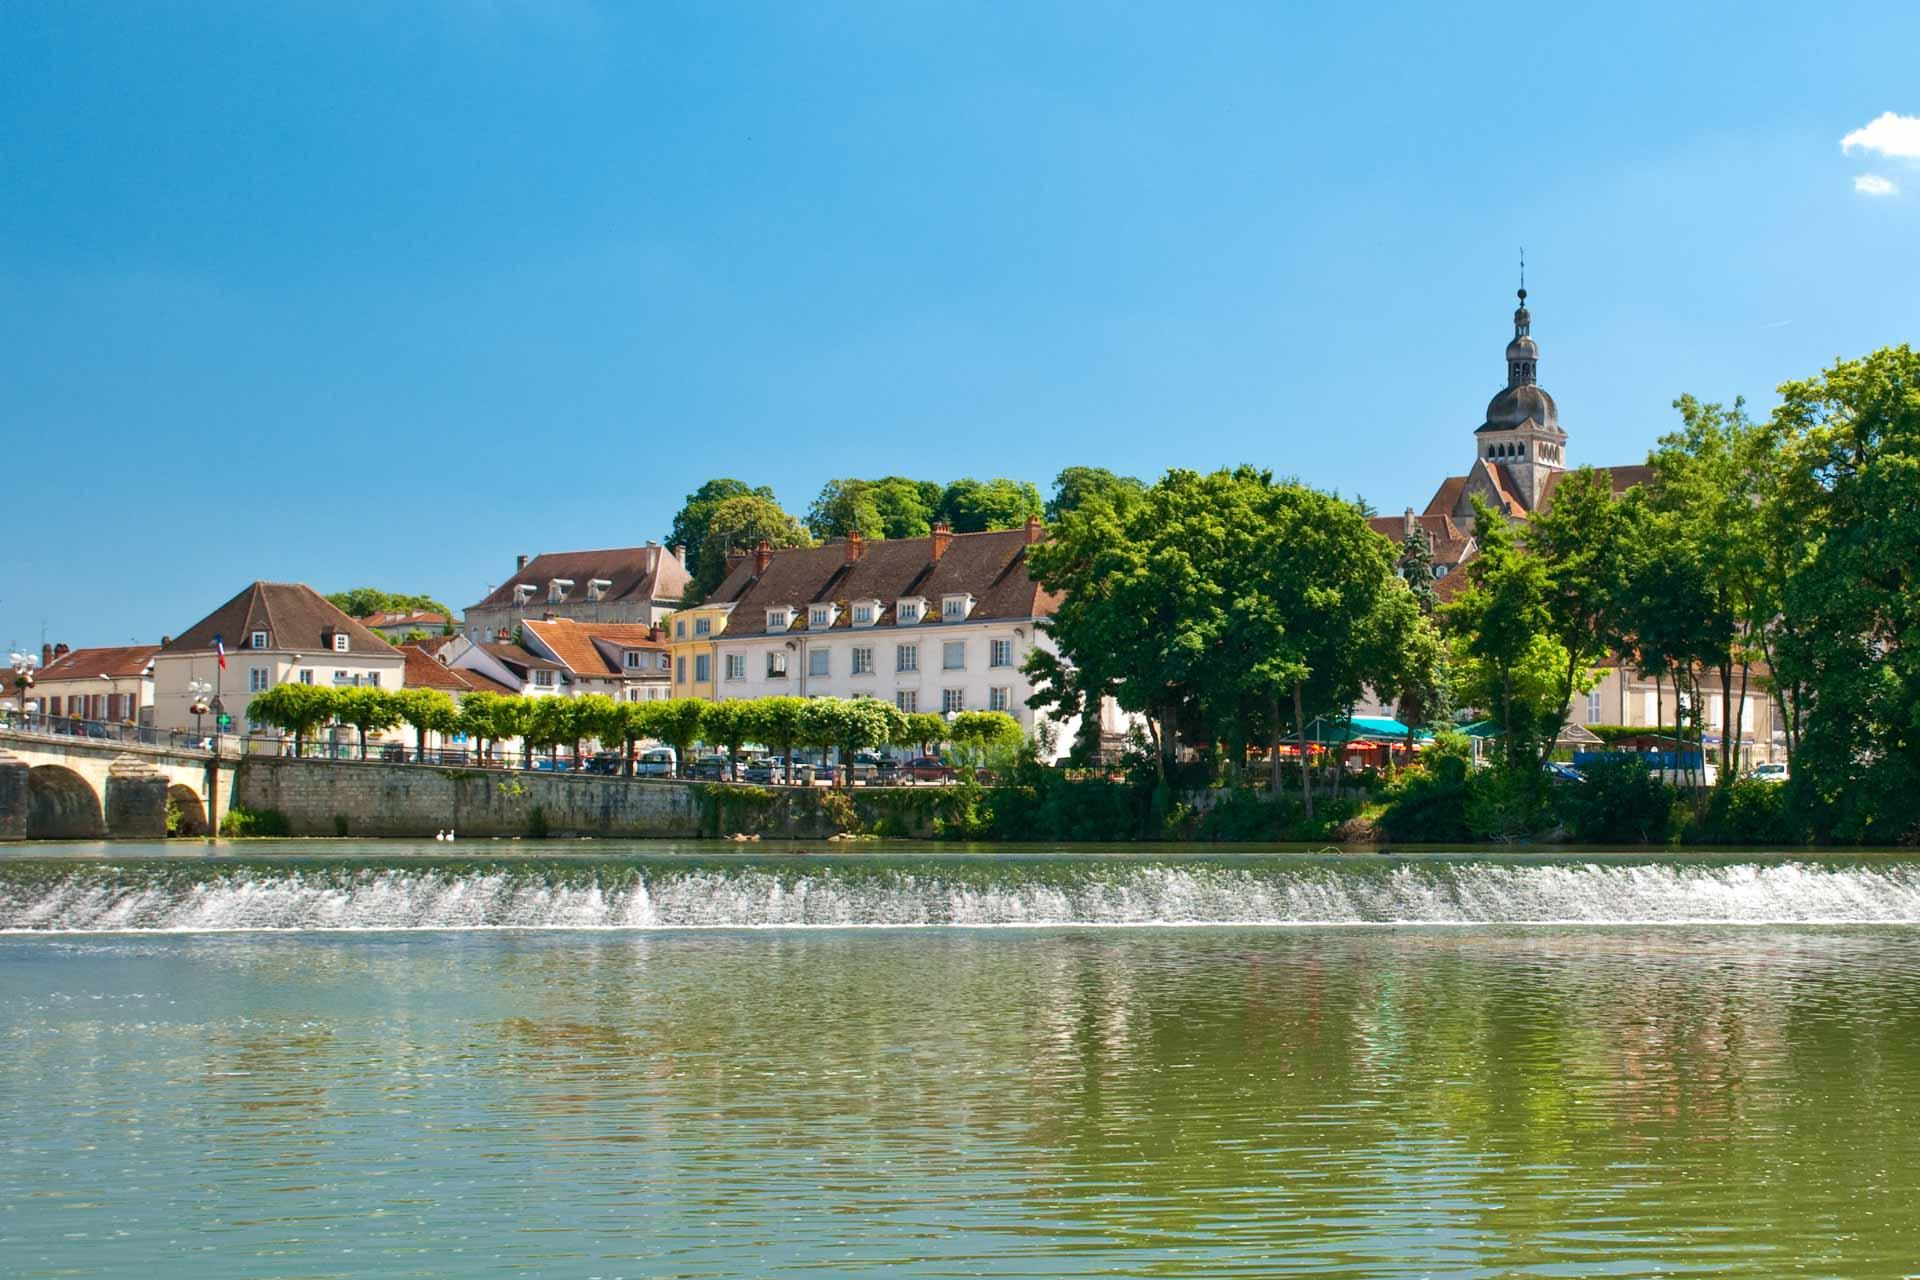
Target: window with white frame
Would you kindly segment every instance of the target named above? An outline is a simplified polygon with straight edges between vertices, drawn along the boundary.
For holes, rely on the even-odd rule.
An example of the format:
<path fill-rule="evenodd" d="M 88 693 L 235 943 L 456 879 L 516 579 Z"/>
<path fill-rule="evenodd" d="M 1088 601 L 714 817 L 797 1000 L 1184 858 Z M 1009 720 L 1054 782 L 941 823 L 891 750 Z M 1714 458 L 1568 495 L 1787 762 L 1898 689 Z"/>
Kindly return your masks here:
<path fill-rule="evenodd" d="M 873 650 L 871 646 L 855 646 L 851 652 L 850 674 L 856 676 L 873 674 L 874 667 L 873 660 Z"/>
<path fill-rule="evenodd" d="M 916 599 L 901 599 L 896 606 L 896 622 L 900 624 L 911 624 L 918 623 L 921 619 L 923 601 Z"/>
<path fill-rule="evenodd" d="M 658 656 L 658 670 L 662 672 L 669 672 L 671 669 L 671 658 L 669 654 L 665 652 L 661 652 Z"/>
<path fill-rule="evenodd" d="M 1587 699 L 1587 720 L 1588 724 L 1600 723 L 1603 714 L 1602 703 L 1602 692 L 1598 687 L 1588 692 Z"/>
<path fill-rule="evenodd" d="M 974 602 L 970 595 L 962 594 L 950 594 L 942 597 L 942 618 L 946 621 L 959 621 L 967 618 Z"/>
<path fill-rule="evenodd" d="M 356 683 L 348 671 L 335 669 L 332 674 L 332 683 L 336 686 L 349 686 Z"/>
<path fill-rule="evenodd" d="M 814 648 L 809 650 L 809 666 L 808 673 L 810 677 L 827 677 L 830 673 L 830 655 L 828 650 L 824 648 Z"/>
<path fill-rule="evenodd" d="M 918 660 L 919 646 L 915 644 L 896 645 L 896 673 L 912 673 L 919 671 Z"/>
<path fill-rule="evenodd" d="M 811 606 L 809 617 L 809 627 L 813 629 L 825 629 L 830 628 L 835 620 L 835 608 L 831 604 Z"/>
<path fill-rule="evenodd" d="M 943 657 L 942 666 L 944 670 L 965 670 L 965 641 L 949 641 L 943 643 Z"/>
<path fill-rule="evenodd" d="M 1650 689 L 1643 691 L 1643 716 L 1642 723 L 1646 725 L 1652 725 L 1657 723 L 1661 715 L 1658 690 Z"/>
<path fill-rule="evenodd" d="M 269 668 L 259 667 L 249 668 L 249 692 L 261 692 L 271 688 L 271 673 Z"/>
<path fill-rule="evenodd" d="M 766 629 L 770 632 L 784 632 L 789 628 L 791 617 L 791 611 L 784 608 L 766 610 Z"/>
<path fill-rule="evenodd" d="M 376 672 L 367 673 L 366 680 L 366 684 L 372 687 L 380 687 L 380 673 Z"/>
<path fill-rule="evenodd" d="M 625 650 L 623 657 L 623 665 L 626 670 L 637 670 L 641 668 L 642 662 L 642 655 L 640 651 L 634 650 Z"/>
<path fill-rule="evenodd" d="M 268 632 L 264 630 L 256 630 L 251 633 L 250 642 L 250 647 L 256 650 L 261 650 L 268 647 Z"/>
<path fill-rule="evenodd" d="M 1012 663 L 1013 644 L 1011 639 L 995 639 L 990 642 L 990 667 L 1010 667 Z"/>
<path fill-rule="evenodd" d="M 788 675 L 788 656 L 784 649 L 772 650 L 766 654 L 766 676 L 770 679 L 785 679 Z"/>
<path fill-rule="evenodd" d="M 549 688 L 554 685 L 554 673 L 551 669 L 537 668 L 531 672 L 535 687 Z"/>
<path fill-rule="evenodd" d="M 917 714 L 917 690 L 898 690 L 895 695 L 896 708 L 907 714 Z"/>
<path fill-rule="evenodd" d="M 863 602 L 854 604 L 852 612 L 852 623 L 857 626 L 865 626 L 874 624 L 876 614 L 876 606 L 870 602 Z"/>
<path fill-rule="evenodd" d="M 703 637 L 711 634 L 712 626 L 711 618 L 702 616 L 694 619 L 694 633 L 696 637 Z"/>
<path fill-rule="evenodd" d="M 989 688 L 988 709 L 995 711 L 1008 711 L 1010 706 L 1010 688 L 1005 686 Z"/>
<path fill-rule="evenodd" d="M 314 683 L 314 673 L 312 669 L 301 668 L 298 672 L 298 679 L 300 683 L 310 685 Z"/>
<path fill-rule="evenodd" d="M 349 652 L 350 644 L 350 639 L 348 635 L 337 631 L 332 638 L 334 652 Z"/>
<path fill-rule="evenodd" d="M 960 689 L 949 688 L 942 691 L 942 712 L 949 715 L 959 713 L 965 709 L 964 691 Z"/>
<path fill-rule="evenodd" d="M 746 676 L 746 663 L 744 654 L 726 654 L 725 659 L 725 674 L 727 680 L 744 680 Z"/>

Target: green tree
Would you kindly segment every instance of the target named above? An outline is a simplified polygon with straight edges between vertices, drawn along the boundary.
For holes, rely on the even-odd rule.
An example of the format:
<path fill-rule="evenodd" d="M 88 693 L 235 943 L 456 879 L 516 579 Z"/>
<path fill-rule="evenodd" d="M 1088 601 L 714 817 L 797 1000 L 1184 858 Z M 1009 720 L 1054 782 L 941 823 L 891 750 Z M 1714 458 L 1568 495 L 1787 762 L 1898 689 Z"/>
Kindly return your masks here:
<path fill-rule="evenodd" d="M 397 593 L 371 587 L 360 587 L 328 594 L 325 598 L 348 616 L 359 619 L 383 612 L 401 613 L 414 612 L 429 612 L 439 614 L 445 621 L 440 633 L 450 633 L 452 621 L 458 616 L 453 610 L 430 595 Z"/>
<path fill-rule="evenodd" d="M 458 702 L 456 731 L 465 734 L 475 742 L 476 760 L 483 763 L 488 759 L 488 746 L 503 737 L 501 731 L 502 709 L 507 697 L 484 690 L 465 694 Z"/>
<path fill-rule="evenodd" d="M 1029 482 L 998 478 L 983 482 L 968 477 L 949 484 L 941 497 L 937 513 L 956 534 L 1017 527 L 1024 524 L 1028 517 L 1042 515 L 1044 505 L 1036 487 Z"/>
<path fill-rule="evenodd" d="M 689 569 L 698 563 L 707 538 L 715 510 L 722 502 L 738 497 L 755 497 L 774 503 L 775 495 L 771 488 L 764 486 L 750 486 L 738 479 L 719 478 L 707 481 L 688 496 L 675 516 L 667 538 L 667 546 L 685 545 Z"/>
<path fill-rule="evenodd" d="M 427 688 L 410 688 L 392 693 L 393 705 L 401 720 L 414 729 L 416 736 L 416 761 L 424 761 L 427 735 L 434 732 L 445 734 L 457 731 L 458 711 L 451 697 L 440 690 Z"/>
<path fill-rule="evenodd" d="M 1052 497 L 1045 504 L 1043 516 L 1050 524 L 1094 500 L 1105 502 L 1110 505 L 1143 495 L 1148 486 L 1136 477 L 1118 475 L 1104 467 L 1071 466 L 1062 470 L 1055 478 Z"/>
<path fill-rule="evenodd" d="M 962 755 L 964 764 L 971 769 L 991 763 L 999 766 L 1021 746 L 1024 735 L 1019 723 L 1014 717 L 1003 711 L 971 711 L 955 714 L 947 731 L 956 753 Z"/>
<path fill-rule="evenodd" d="M 583 740 L 591 738 L 602 748 L 622 740 L 621 704 L 606 694 L 585 694 L 572 699 L 574 718 L 572 748 L 576 761 L 581 757 Z"/>
<path fill-rule="evenodd" d="M 1628 573 L 1634 549 L 1631 516 L 1614 497 L 1610 479 L 1586 466 L 1562 477 L 1549 508 L 1533 518 L 1526 531 L 1526 553 L 1542 562 L 1545 569 L 1544 623 L 1547 635 L 1563 651 L 1550 725 L 1543 732 L 1542 760 L 1560 735 L 1575 694 L 1592 686 L 1594 665 L 1619 649 L 1628 631 Z"/>
<path fill-rule="evenodd" d="M 804 527 L 769 497 L 743 495 L 723 500 L 713 507 L 698 558 L 694 560 L 692 590 L 702 600 L 726 578 L 728 553 L 735 548 L 750 549 L 763 539 L 775 550 L 810 545 L 811 541 Z"/>
<path fill-rule="evenodd" d="M 578 715 L 573 699 L 559 696 L 529 697 L 526 720 L 523 732 L 529 756 L 536 750 L 546 749 L 550 761 L 557 763 L 558 746 L 574 742 L 578 735 Z"/>
<path fill-rule="evenodd" d="M 400 716 L 391 692 L 374 686 L 356 686 L 334 690 L 335 704 L 334 714 L 340 723 L 351 725 L 358 730 L 361 760 L 367 758 L 367 734 L 384 730 L 400 723 Z"/>
<path fill-rule="evenodd" d="M 791 782 L 794 763 L 793 755 L 795 747 L 806 740 L 806 710 L 808 700 L 793 696 L 782 695 L 756 699 L 748 704 L 751 708 L 752 725 L 750 736 L 779 754 L 786 762 L 786 780 Z"/>
<path fill-rule="evenodd" d="M 338 704 L 335 689 L 315 685 L 291 682 L 277 685 L 253 696 L 247 705 L 246 713 L 249 719 L 293 735 L 295 755 L 303 755 L 307 736 L 333 720 Z"/>
<path fill-rule="evenodd" d="M 948 723 L 943 716 L 933 713 L 913 713 L 906 716 L 902 736 L 894 741 L 894 746 L 917 748 L 921 755 L 934 755 L 940 745 L 947 740 L 949 729 Z"/>
<path fill-rule="evenodd" d="M 927 536 L 943 493 L 941 485 L 892 475 L 877 480 L 843 479 L 828 481 L 810 509 L 806 520 L 814 538 L 845 537 L 856 530 L 871 538 L 899 539 Z"/>
<path fill-rule="evenodd" d="M 743 746 L 755 738 L 759 726 L 755 708 L 750 701 L 734 699 L 714 702 L 706 706 L 701 725 L 701 737 L 708 745 L 722 748 L 727 758 L 727 776 L 734 777 L 737 769 L 737 758 Z"/>
<path fill-rule="evenodd" d="M 1503 732 L 1502 746 L 1511 764 L 1529 760 L 1538 764 L 1560 721 L 1561 705 L 1554 702 L 1558 673 L 1567 664 L 1566 654 L 1551 640 L 1547 599 L 1550 590 L 1546 564 L 1522 551 L 1512 526 L 1476 496 L 1472 498 L 1479 555 L 1465 568 L 1466 584 L 1442 613 L 1452 637 L 1459 692 L 1469 704 L 1487 709 Z"/>
<path fill-rule="evenodd" d="M 676 698 L 648 704 L 653 709 L 653 733 L 659 740 L 673 747 L 683 773 L 690 764 L 689 758 L 693 745 L 703 736 L 706 712 L 713 704 L 694 698 Z"/>

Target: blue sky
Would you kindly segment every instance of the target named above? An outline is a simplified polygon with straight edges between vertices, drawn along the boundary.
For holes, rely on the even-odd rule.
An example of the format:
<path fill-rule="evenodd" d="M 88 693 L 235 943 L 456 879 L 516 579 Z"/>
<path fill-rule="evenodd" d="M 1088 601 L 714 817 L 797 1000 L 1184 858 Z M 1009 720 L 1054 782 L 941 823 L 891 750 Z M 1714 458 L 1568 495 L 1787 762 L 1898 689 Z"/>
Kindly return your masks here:
<path fill-rule="evenodd" d="M 0 9 L 0 422 L 6 442 L 0 643 L 121 643 L 179 631 L 255 577 L 428 591 L 462 607 L 510 572 L 514 554 L 660 539 L 686 492 L 717 473 L 770 484 L 795 512 L 833 475 L 1018 476 L 1041 483 L 1076 462 L 1140 474 L 1251 461 L 1398 510 L 1465 466 L 1485 401 L 1502 385 L 1518 247 L 1525 244 L 1542 383 L 1559 399 L 1572 462 L 1638 461 L 1684 391 L 1769 405 L 1777 382 L 1914 334 L 1920 277 L 1920 4 L 1142 5 L 405 3 L 11 4 Z"/>

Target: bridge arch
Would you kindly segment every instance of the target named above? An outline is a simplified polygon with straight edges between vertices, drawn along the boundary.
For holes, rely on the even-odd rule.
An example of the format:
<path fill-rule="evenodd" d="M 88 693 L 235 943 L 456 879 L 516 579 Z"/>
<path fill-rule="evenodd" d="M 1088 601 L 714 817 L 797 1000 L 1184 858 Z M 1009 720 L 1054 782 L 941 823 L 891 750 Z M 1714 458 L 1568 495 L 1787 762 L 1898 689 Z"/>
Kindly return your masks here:
<path fill-rule="evenodd" d="M 99 839 L 106 835 L 101 799 L 95 788 L 80 774 L 62 765 L 40 765 L 29 769 L 26 835 L 28 839 Z"/>
<path fill-rule="evenodd" d="M 203 836 L 209 834 L 206 807 L 200 796 L 193 788 L 182 783 L 174 782 L 168 788 L 169 836 Z"/>

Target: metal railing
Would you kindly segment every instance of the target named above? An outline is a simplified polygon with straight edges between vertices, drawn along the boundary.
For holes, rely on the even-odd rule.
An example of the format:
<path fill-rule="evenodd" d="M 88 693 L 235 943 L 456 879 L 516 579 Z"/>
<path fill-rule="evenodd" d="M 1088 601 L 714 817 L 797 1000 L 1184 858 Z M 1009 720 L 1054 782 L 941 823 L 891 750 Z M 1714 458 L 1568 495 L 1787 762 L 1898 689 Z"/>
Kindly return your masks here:
<path fill-rule="evenodd" d="M 242 749 L 243 739 L 235 735 L 158 728 L 148 725 L 6 710 L 0 712 L 0 729 L 52 739 L 74 740 L 141 745 L 182 751 L 213 752 L 216 737 L 222 754 L 238 754 Z"/>

